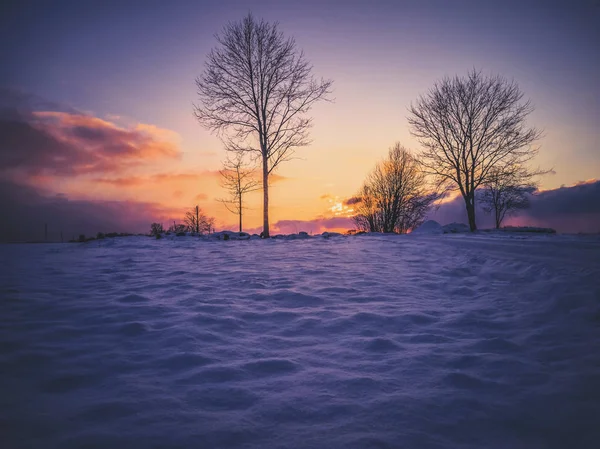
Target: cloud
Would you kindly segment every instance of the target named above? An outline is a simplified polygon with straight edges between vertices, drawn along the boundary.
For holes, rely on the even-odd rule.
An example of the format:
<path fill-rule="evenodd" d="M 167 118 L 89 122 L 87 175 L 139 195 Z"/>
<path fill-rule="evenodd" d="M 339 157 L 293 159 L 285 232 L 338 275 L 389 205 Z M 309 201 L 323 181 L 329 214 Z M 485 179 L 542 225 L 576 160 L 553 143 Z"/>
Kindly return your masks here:
<path fill-rule="evenodd" d="M 194 197 L 194 201 L 199 201 L 197 202 L 208 200 L 208 195 L 204 194 L 205 193 L 200 193 Z"/>
<path fill-rule="evenodd" d="M 513 216 L 506 218 L 504 225 L 538 226 L 551 227 L 560 232 L 572 233 L 581 232 L 600 232 L 600 181 L 595 179 L 578 183 L 572 186 L 565 186 L 555 189 L 540 191 L 530 197 L 531 205 L 529 209 L 522 210 Z M 468 222 L 463 198 L 459 196 L 449 201 L 445 202 L 436 210 L 432 210 L 428 215 L 428 219 L 432 219 L 444 224 L 452 222 Z M 478 227 L 483 228 L 494 227 L 493 217 L 478 207 L 476 213 Z"/>
<path fill-rule="evenodd" d="M 351 197 L 349 198 L 344 200 L 343 203 L 346 206 L 348 206 L 356 204 L 361 202 L 363 200 L 359 197 Z"/>
<path fill-rule="evenodd" d="M 97 175 L 97 181 L 122 187 L 140 184 L 140 178 L 122 176 L 129 169 L 143 166 L 150 162 L 178 159 L 181 153 L 177 147 L 178 136 L 171 131 L 147 124 L 136 124 L 126 127 L 119 126 L 113 122 L 54 103 L 24 92 L 0 88 L 0 208 L 2 215 L 0 222 L 0 240 L 6 241 L 42 239 L 44 224 L 48 224 L 51 239 L 58 240 L 62 229 L 65 239 L 80 234 L 92 235 L 100 231 L 144 232 L 152 221 L 179 218 L 182 212 L 152 202 L 128 201 L 74 200 L 54 190 L 66 180 L 79 180 L 79 175 Z M 150 182 L 165 182 L 172 179 L 186 180 L 197 179 L 198 174 L 164 173 L 150 176 Z"/>
<path fill-rule="evenodd" d="M 321 233 L 329 230 L 342 231 L 354 228 L 355 226 L 353 220 L 347 217 L 334 217 L 328 218 L 320 217 L 310 220 L 280 220 L 273 224 L 272 234 L 278 234 L 276 233 L 287 234 L 296 233 L 302 231 L 313 233 Z"/>
<path fill-rule="evenodd" d="M 178 218 L 181 214 L 180 210 L 166 208 L 157 204 L 131 201 L 92 201 L 70 200 L 63 194 L 46 194 L 33 187 L 0 180 L 0 209 L 3 213 L 3 217 L 0 221 L 0 242 L 44 240 L 44 225 L 48 225 L 48 236 L 50 241 L 60 241 L 61 231 L 65 241 L 81 234 L 92 236 L 99 232 L 147 232 L 151 222 L 170 222 L 173 217 Z"/>
<path fill-rule="evenodd" d="M 272 184 L 284 181 L 289 179 L 291 178 L 287 177 L 273 173 L 269 175 L 269 182 Z"/>
<path fill-rule="evenodd" d="M 152 125 L 140 124 L 127 128 L 120 127 L 109 121 L 43 101 L 36 97 L 19 92 L 0 89 L 0 169 L 6 175 L 15 178 L 38 175 L 63 176 L 73 176 L 92 173 L 116 173 L 149 161 L 178 158 L 181 154 L 177 145 L 177 135 L 171 131 L 162 129 Z M 59 110 L 38 110 L 37 107 L 52 107 Z"/>
<path fill-rule="evenodd" d="M 183 182 L 192 181 L 196 181 L 204 177 L 213 177 L 218 176 L 218 171 L 210 171 L 206 170 L 198 173 L 161 173 L 148 176 L 135 176 L 115 178 L 97 178 L 93 179 L 93 182 L 112 185 L 120 187 L 125 187 L 138 186 L 146 184 L 155 184 L 175 182 L 179 181 Z"/>

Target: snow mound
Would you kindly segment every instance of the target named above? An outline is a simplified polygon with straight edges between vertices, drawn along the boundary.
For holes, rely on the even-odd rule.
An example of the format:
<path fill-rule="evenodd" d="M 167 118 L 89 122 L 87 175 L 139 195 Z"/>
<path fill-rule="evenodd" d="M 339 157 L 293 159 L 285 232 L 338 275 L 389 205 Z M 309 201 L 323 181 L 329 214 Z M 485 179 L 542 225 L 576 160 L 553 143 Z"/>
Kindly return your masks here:
<path fill-rule="evenodd" d="M 428 220 L 411 233 L 424 234 L 440 234 L 444 232 L 443 228 L 439 223 L 434 220 Z"/>
<path fill-rule="evenodd" d="M 443 226 L 442 227 L 444 233 L 463 233 L 470 232 L 470 228 L 465 224 L 464 223 L 452 222 L 454 223 L 447 224 Z"/>
<path fill-rule="evenodd" d="M 212 239 L 223 240 L 249 240 L 251 237 L 249 233 L 243 232 L 237 232 L 226 230 L 218 232 L 214 232 L 208 236 Z"/>

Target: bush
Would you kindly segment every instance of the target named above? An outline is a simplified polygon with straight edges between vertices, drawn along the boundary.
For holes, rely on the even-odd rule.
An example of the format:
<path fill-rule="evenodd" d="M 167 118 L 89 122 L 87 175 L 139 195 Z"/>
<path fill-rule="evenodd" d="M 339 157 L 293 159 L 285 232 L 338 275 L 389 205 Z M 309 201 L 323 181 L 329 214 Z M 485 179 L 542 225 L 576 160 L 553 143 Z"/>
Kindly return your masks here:
<path fill-rule="evenodd" d="M 86 241 L 85 236 L 86 235 L 82 234 L 80 236 L 79 234 L 78 242 L 84 242 Z"/>
<path fill-rule="evenodd" d="M 96 238 L 99 239 L 104 239 L 105 237 L 104 233 L 100 232 L 98 232 Z"/>
<path fill-rule="evenodd" d="M 158 223 L 152 223 L 151 226 L 150 234 L 154 236 L 155 236 L 164 232 L 164 230 L 162 224 Z"/>

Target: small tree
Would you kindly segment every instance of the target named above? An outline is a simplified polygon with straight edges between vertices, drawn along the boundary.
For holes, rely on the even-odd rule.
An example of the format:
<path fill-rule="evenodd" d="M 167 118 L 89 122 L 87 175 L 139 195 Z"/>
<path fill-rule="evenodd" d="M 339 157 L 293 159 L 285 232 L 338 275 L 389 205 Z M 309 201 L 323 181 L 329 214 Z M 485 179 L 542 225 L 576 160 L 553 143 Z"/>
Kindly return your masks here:
<path fill-rule="evenodd" d="M 197 204 L 192 210 L 186 212 L 184 220 L 185 225 L 179 225 L 183 227 L 182 232 L 187 228 L 188 232 L 202 233 L 206 232 L 210 233 L 214 227 L 215 219 L 206 215 Z"/>
<path fill-rule="evenodd" d="M 216 221 L 214 217 L 205 217 L 205 221 L 204 219 L 202 230 L 203 228 L 203 232 L 207 232 L 209 234 L 215 231 L 215 221 Z"/>
<path fill-rule="evenodd" d="M 359 229 L 372 232 L 389 232 L 405 233 L 417 226 L 422 222 L 429 207 L 439 197 L 434 193 L 428 192 L 425 174 L 421 171 L 418 161 L 397 142 L 394 147 L 390 148 L 387 159 L 377 164 L 373 170 L 368 176 L 359 193 L 354 220 Z"/>
<path fill-rule="evenodd" d="M 332 84 L 330 80 L 316 80 L 312 75 L 312 68 L 302 52 L 298 50 L 293 39 L 284 37 L 277 24 L 257 20 L 250 14 L 241 21 L 230 23 L 216 37 L 218 45 L 209 53 L 204 71 L 196 80 L 200 104 L 195 107 L 195 114 L 201 125 L 221 135 L 229 151 L 250 153 L 262 162 L 263 213 L 263 236 L 269 237 L 268 205 L 269 201 L 269 176 L 282 162 L 290 160 L 295 148 L 310 144 L 308 131 L 312 121 L 306 115 L 316 101 L 327 98 Z"/>
<path fill-rule="evenodd" d="M 489 181 L 495 169 L 500 167 L 523 166 L 536 155 L 538 150 L 530 145 L 542 134 L 537 129 L 526 127 L 525 120 L 534 109 L 529 101 L 522 102 L 523 95 L 516 83 L 510 82 L 499 76 L 483 76 L 481 72 L 473 70 L 465 77 L 445 78 L 434 86 L 426 95 L 422 96 L 410 107 L 408 120 L 412 133 L 424 147 L 420 157 L 425 170 L 436 177 L 439 184 L 451 185 L 459 190 L 465 202 L 470 229 L 476 231 L 475 206 L 475 191 Z"/>
<path fill-rule="evenodd" d="M 243 198 L 246 193 L 257 190 L 260 184 L 254 177 L 254 171 L 249 168 L 245 163 L 244 158 L 244 153 L 236 152 L 233 159 L 227 158 L 223 164 L 223 168 L 220 172 L 222 185 L 230 193 L 230 198 L 226 200 L 220 200 L 229 211 L 237 215 L 239 219 L 239 232 L 242 232 L 242 221 L 244 205 Z"/>
<path fill-rule="evenodd" d="M 151 226 L 150 234 L 153 236 L 156 236 L 164 232 L 163 225 L 160 223 L 152 223 Z"/>
<path fill-rule="evenodd" d="M 197 204 L 191 211 L 187 211 L 184 218 L 184 222 L 190 232 L 200 233 L 201 226 L 202 220 L 203 222 L 204 214 Z"/>
<path fill-rule="evenodd" d="M 496 169 L 491 172 L 489 177 L 486 181 L 480 195 L 480 200 L 483 206 L 483 210 L 488 213 L 493 213 L 495 221 L 495 228 L 499 229 L 505 217 L 512 214 L 521 209 L 526 209 L 530 207 L 529 196 L 538 188 L 538 183 L 531 178 L 540 172 L 531 172 L 521 167 L 506 167 Z"/>

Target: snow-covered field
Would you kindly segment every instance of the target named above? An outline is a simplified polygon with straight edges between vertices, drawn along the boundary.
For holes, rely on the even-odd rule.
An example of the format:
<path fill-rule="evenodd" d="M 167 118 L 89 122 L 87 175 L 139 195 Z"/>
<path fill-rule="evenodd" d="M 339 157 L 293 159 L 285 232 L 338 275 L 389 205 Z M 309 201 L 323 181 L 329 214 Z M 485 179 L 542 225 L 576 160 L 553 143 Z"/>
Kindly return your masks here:
<path fill-rule="evenodd" d="M 481 234 L 335 237 L 288 241 L 204 241 L 191 237 L 156 240 L 142 237 L 116 238 L 82 244 L 1 245 L 0 249 L 0 447 L 5 448 L 411 448 L 597 448 L 600 443 L 600 240 L 596 237 Z"/>

